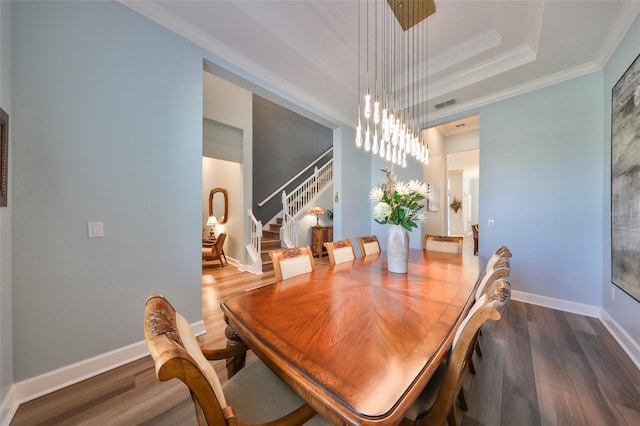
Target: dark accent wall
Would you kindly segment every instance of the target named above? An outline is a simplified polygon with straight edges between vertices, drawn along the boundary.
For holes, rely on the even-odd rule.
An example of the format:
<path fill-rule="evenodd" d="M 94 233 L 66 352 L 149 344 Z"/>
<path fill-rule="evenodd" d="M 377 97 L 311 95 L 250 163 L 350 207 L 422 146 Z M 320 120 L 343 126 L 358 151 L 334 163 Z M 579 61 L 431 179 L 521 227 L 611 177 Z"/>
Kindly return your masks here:
<path fill-rule="evenodd" d="M 270 220 L 282 209 L 281 196 L 276 196 L 262 208 L 256 205 L 298 173 L 333 145 L 333 130 L 256 95 L 253 96 L 253 210 L 256 217 L 264 223 Z M 303 176 L 295 181 L 287 188 L 287 192 L 294 188 L 308 176 L 313 173 L 313 168 Z M 320 167 L 333 156 L 331 152 L 315 165 Z"/>

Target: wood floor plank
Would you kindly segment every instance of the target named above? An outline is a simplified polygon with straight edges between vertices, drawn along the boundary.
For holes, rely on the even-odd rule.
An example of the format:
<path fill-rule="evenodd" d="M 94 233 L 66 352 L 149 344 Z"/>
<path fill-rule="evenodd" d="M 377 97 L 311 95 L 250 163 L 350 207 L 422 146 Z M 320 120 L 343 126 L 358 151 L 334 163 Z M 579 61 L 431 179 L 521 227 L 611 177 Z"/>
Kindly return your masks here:
<path fill-rule="evenodd" d="M 504 340 L 495 338 L 491 332 L 495 329 L 491 329 L 487 329 L 482 337 L 483 347 L 483 357 L 479 358 L 474 355 L 474 363 L 476 367 L 476 373 L 472 380 L 468 377 L 470 383 L 466 390 L 466 397 L 468 408 L 466 416 L 478 421 L 482 419 L 484 423 L 498 425 L 500 422 L 503 406 L 502 389 L 504 368 L 505 344 Z M 484 391 L 487 389 L 495 389 L 500 391 L 495 393 Z"/>

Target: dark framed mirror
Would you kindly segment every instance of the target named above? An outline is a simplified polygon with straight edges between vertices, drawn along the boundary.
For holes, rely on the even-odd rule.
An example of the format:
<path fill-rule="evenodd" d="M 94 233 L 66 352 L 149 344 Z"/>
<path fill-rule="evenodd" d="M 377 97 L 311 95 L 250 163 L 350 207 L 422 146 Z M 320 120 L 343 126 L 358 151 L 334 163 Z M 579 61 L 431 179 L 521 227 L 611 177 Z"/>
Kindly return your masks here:
<path fill-rule="evenodd" d="M 215 188 L 210 191 L 209 200 L 209 216 L 216 216 L 217 223 L 222 224 L 226 223 L 228 216 L 228 194 L 226 189 L 222 188 Z"/>

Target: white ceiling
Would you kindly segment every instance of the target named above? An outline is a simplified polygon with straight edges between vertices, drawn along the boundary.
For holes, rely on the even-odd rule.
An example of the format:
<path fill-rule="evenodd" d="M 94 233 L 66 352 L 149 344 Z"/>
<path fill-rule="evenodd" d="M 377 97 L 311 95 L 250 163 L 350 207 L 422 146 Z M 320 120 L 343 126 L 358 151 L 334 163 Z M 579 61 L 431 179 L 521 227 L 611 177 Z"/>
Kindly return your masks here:
<path fill-rule="evenodd" d="M 421 117 L 421 124 L 458 112 L 466 111 L 491 102 L 599 70 L 604 66 L 640 10 L 640 0 L 436 0 L 436 13 L 417 26 L 425 25 L 427 34 L 426 94 L 428 115 Z M 232 73 L 304 108 L 336 125 L 343 123 L 353 125 L 356 121 L 358 97 L 357 28 L 358 2 L 354 0 L 242 0 L 238 1 L 176 0 L 120 0 L 126 5 L 210 51 L 214 63 Z M 455 98 L 455 104 L 439 110 L 434 105 Z"/>

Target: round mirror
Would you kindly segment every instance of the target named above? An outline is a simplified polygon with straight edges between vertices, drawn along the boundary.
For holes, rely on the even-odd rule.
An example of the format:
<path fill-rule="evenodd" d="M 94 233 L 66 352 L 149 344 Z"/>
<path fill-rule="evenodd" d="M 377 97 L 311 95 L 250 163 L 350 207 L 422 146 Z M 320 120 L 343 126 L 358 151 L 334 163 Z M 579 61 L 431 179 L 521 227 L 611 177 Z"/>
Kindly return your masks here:
<path fill-rule="evenodd" d="M 216 216 L 217 223 L 222 224 L 226 223 L 228 215 L 228 194 L 226 189 L 222 188 L 215 188 L 210 191 L 209 202 L 209 216 Z"/>

